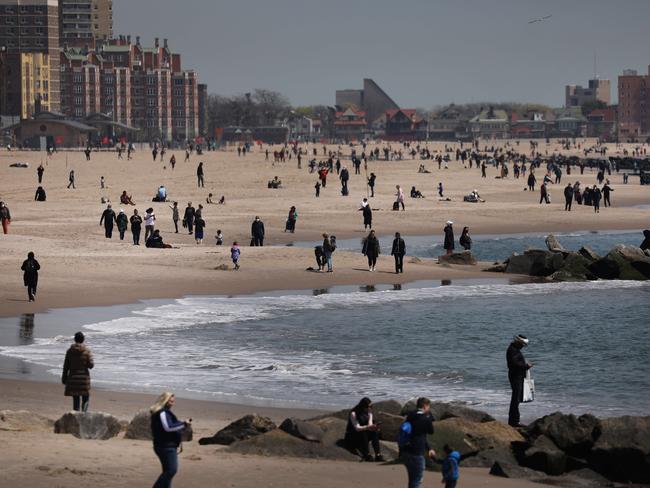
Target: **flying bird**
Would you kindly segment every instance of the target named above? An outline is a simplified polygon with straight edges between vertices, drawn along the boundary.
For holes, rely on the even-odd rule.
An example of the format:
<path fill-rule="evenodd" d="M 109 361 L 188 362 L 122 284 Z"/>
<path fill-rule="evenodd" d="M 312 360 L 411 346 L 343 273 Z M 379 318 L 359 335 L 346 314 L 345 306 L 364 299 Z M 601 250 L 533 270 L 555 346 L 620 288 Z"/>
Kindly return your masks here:
<path fill-rule="evenodd" d="M 542 22 L 551 18 L 553 16 L 551 15 L 546 15 L 546 16 L 534 19 L 529 20 L 528 23 L 529 24 L 537 23 L 538 22 Z"/>

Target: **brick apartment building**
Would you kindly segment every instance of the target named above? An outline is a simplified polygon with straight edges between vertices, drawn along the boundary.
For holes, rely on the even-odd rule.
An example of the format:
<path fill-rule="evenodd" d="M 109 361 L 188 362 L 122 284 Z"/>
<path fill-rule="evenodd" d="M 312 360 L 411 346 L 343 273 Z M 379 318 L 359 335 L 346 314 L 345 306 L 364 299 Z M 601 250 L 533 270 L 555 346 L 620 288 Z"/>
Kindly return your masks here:
<path fill-rule="evenodd" d="M 151 48 L 141 46 L 139 36 L 133 44 L 129 35 L 105 42 L 99 42 L 96 49 L 67 48 L 61 54 L 61 112 L 72 118 L 81 119 L 98 112 L 110 116 L 115 121 L 126 126 L 139 128 L 138 138 L 142 140 L 183 141 L 199 136 L 199 91 L 197 73 L 191 70 L 181 70 L 181 55 L 171 52 L 166 39 L 161 46 L 157 38 Z"/>
<path fill-rule="evenodd" d="M 113 19 L 112 0 L 59 0 L 59 21 L 60 41 L 61 45 L 80 47 L 94 47 L 97 40 L 109 40 L 113 35 Z"/>
<path fill-rule="evenodd" d="M 650 135 L 650 66 L 648 66 L 648 75 L 638 75 L 635 70 L 625 70 L 623 74 L 618 79 L 618 132 L 619 140 L 623 142 L 633 139 L 646 138 Z"/>
<path fill-rule="evenodd" d="M 27 118 L 43 110 L 58 111 L 60 107 L 59 76 L 59 13 L 57 0 L 0 0 L 0 48 L 2 59 L 0 70 L 0 115 Z"/>

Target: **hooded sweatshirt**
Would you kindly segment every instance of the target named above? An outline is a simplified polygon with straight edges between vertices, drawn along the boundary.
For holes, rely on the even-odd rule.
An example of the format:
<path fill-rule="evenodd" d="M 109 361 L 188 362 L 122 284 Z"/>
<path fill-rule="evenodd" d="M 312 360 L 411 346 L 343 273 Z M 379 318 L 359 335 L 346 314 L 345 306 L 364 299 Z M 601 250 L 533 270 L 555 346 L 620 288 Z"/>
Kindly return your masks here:
<path fill-rule="evenodd" d="M 461 457 L 459 451 L 452 451 L 448 456 L 442 463 L 442 472 L 443 480 L 448 481 L 454 480 L 458 480 L 459 476 L 459 463 Z"/>

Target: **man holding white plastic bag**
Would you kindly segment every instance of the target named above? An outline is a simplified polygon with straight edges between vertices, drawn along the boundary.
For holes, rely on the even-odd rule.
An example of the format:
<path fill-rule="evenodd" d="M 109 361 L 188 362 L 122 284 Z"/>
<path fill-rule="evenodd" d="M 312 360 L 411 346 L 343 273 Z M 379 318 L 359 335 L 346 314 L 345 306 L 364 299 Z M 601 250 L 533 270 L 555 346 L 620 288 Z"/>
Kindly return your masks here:
<path fill-rule="evenodd" d="M 520 420 L 519 404 L 524 400 L 524 383 L 528 370 L 533 367 L 531 363 L 527 363 L 521 351 L 523 347 L 527 346 L 529 341 L 524 335 L 516 335 L 507 350 L 507 355 L 508 375 L 512 391 L 509 413 L 509 417 L 508 424 L 514 427 L 521 427 Z"/>

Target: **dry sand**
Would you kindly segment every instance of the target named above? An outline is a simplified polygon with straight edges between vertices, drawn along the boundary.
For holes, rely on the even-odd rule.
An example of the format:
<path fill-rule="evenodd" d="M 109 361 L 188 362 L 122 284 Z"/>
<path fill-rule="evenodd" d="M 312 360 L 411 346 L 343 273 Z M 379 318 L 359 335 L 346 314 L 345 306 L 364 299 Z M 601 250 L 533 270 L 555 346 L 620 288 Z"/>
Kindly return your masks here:
<path fill-rule="evenodd" d="M 57 435 L 47 431 L 27 432 L 9 432 L 0 430 L 3 451 L 0 487 L 58 488 L 79 487 L 125 487 L 150 486 L 159 474 L 159 464 L 150 442 L 123 439 L 121 435 L 108 441 L 79 440 L 70 435 Z M 367 463 L 320 461 L 286 458 L 243 456 L 225 452 L 221 446 L 200 446 L 197 442 L 185 443 L 180 459 L 180 469 L 173 485 L 180 487 L 280 487 L 346 488 L 359 486 L 400 487 L 407 485 L 404 466 L 389 466 Z M 179 399 L 174 409 L 179 418 L 192 418 L 196 438 L 213 434 L 229 422 L 247 413 L 257 412 L 279 421 L 289 416 L 310 417 L 320 412 L 268 408 L 256 409 L 213 402 Z M 61 385 L 23 381 L 0 380 L 0 409 L 32 410 L 56 420 L 69 407 L 69 398 L 63 397 Z M 91 410 L 109 412 L 127 421 L 139 410 L 148 407 L 154 400 L 153 396 L 93 390 L 91 398 Z M 466 488 L 533 487 L 540 485 L 527 482 L 491 477 L 484 468 L 463 469 L 461 486 Z M 440 473 L 426 473 L 423 486 L 439 486 Z"/>

